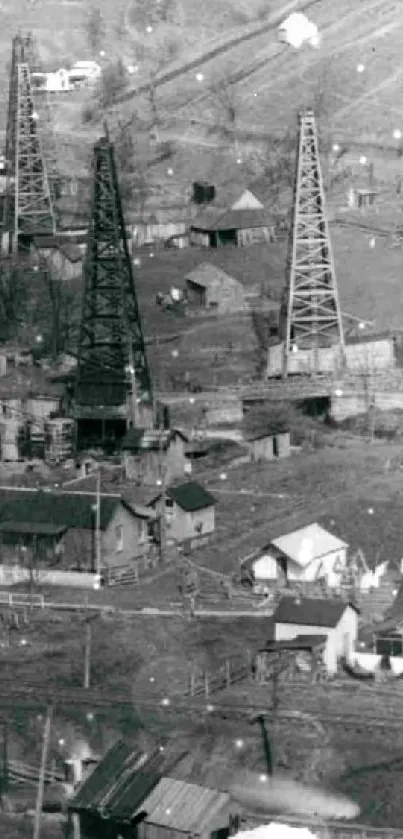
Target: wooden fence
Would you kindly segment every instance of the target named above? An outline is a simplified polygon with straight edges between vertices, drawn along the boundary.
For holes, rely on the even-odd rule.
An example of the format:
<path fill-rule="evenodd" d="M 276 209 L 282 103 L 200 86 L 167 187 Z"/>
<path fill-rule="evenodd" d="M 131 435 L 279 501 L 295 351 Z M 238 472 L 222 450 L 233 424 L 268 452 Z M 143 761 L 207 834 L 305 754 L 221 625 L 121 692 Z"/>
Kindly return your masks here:
<path fill-rule="evenodd" d="M 203 695 L 207 698 L 213 694 L 225 689 L 239 682 L 252 677 L 253 673 L 252 668 L 252 653 L 248 650 L 246 654 L 246 659 L 233 659 L 227 658 L 222 666 L 217 672 L 212 673 L 205 669 L 193 666 L 190 672 L 188 689 L 186 695 L 193 697 Z"/>

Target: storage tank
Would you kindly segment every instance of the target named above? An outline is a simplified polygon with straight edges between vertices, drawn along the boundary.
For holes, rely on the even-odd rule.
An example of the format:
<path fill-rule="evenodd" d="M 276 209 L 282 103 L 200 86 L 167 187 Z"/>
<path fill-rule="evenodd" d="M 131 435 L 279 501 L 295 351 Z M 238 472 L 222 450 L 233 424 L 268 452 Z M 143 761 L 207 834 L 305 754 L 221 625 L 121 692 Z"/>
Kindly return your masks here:
<path fill-rule="evenodd" d="M 208 203 L 214 200 L 216 193 L 215 186 L 207 183 L 207 182 L 202 181 L 200 182 L 194 182 L 193 187 L 193 202 L 199 205 Z"/>

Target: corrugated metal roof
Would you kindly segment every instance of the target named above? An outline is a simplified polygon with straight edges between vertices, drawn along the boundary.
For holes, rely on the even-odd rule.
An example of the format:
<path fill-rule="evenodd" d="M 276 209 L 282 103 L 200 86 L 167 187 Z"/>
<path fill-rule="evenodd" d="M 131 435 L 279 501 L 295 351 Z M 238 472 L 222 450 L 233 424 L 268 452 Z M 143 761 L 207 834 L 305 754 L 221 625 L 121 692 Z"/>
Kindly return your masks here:
<path fill-rule="evenodd" d="M 141 809 L 147 812 L 146 822 L 163 827 L 200 835 L 211 826 L 218 827 L 217 822 L 221 811 L 228 807 L 230 799 L 228 794 L 164 776 L 150 794 L 142 803 Z M 225 827 L 228 816 L 226 812 L 221 826 Z"/>
<path fill-rule="evenodd" d="M 95 810 L 100 811 L 110 818 L 123 821 L 130 818 L 160 779 L 164 760 L 164 753 L 158 748 L 149 755 L 122 741 L 118 741 L 107 753 L 88 778 L 80 785 L 70 803 L 70 808 L 74 810 Z"/>
<path fill-rule="evenodd" d="M 347 543 L 332 534 L 323 528 L 317 522 L 272 540 L 271 544 L 287 557 L 302 567 L 306 567 L 312 560 L 322 557 L 331 552 L 343 548 L 348 547 Z"/>
<path fill-rule="evenodd" d="M 287 596 L 282 598 L 274 614 L 274 619 L 275 623 L 287 623 L 308 626 L 322 626 L 328 628 L 332 628 L 336 626 L 347 607 L 350 606 L 358 611 L 354 605 L 346 603 L 339 599 L 297 598 Z"/>

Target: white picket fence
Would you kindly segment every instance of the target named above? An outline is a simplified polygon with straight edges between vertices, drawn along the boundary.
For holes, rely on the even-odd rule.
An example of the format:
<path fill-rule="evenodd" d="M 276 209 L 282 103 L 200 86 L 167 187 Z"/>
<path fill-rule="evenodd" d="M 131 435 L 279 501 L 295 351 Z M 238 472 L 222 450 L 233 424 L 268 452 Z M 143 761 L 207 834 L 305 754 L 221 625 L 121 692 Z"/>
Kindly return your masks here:
<path fill-rule="evenodd" d="M 100 587 L 100 575 L 93 573 L 47 569 L 39 569 L 34 571 L 34 580 L 42 585 L 59 586 L 65 586 L 84 589 L 92 589 Z M 23 582 L 29 582 L 31 575 L 30 569 L 19 566 L 0 565 L 0 586 L 11 586 Z"/>

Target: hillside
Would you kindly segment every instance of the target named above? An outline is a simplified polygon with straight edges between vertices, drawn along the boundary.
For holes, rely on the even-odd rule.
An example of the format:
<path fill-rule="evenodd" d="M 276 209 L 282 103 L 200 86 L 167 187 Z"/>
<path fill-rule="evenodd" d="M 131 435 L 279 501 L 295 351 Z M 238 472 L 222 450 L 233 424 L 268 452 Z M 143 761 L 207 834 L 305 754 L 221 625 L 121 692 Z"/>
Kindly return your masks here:
<path fill-rule="evenodd" d="M 150 177 L 175 195 L 182 192 L 192 176 L 231 178 L 242 169 L 260 172 L 255 157 L 265 153 L 269 137 L 291 128 L 294 133 L 296 112 L 302 106 L 315 105 L 322 135 L 333 142 L 389 145 L 393 151 L 398 144 L 392 133 L 399 127 L 400 111 L 394 104 L 401 88 L 400 45 L 403 25 L 398 3 L 381 0 L 361 0 L 353 9 L 347 0 L 323 0 L 309 3 L 251 0 L 197 3 L 193 0 L 157 0 L 108 3 L 104 0 L 92 3 L 68 0 L 56 4 L 53 0 L 6 0 L 2 5 L 1 47 L 4 58 L 2 68 L 2 123 L 5 128 L 7 90 L 6 75 L 12 37 L 22 22 L 35 33 L 43 60 L 59 66 L 80 58 L 99 58 L 100 46 L 106 55 L 100 60 L 107 64 L 119 58 L 137 68 L 109 115 L 112 128 L 118 119 L 128 120 L 134 112 L 143 121 L 135 126 L 136 141 L 148 136 L 151 109 L 146 90 L 151 77 L 156 78 L 155 89 L 159 120 L 159 140 L 171 140 L 175 147 L 170 166 L 174 175 L 167 178 L 166 167 L 157 167 Z M 87 91 L 53 99 L 52 106 L 62 163 L 74 163 L 73 146 L 82 152 L 99 132 L 104 110 L 95 115 L 95 121 L 83 124 L 82 109 L 94 95 Z M 277 25 L 293 9 L 304 10 L 319 27 L 323 44 L 318 51 L 306 46 L 297 51 L 277 41 Z M 89 47 L 87 18 L 93 8 L 99 8 L 103 19 L 97 41 L 98 51 Z M 204 75 L 201 81 L 196 80 L 197 69 Z M 365 69 L 360 74 L 356 68 L 361 63 Z"/>

